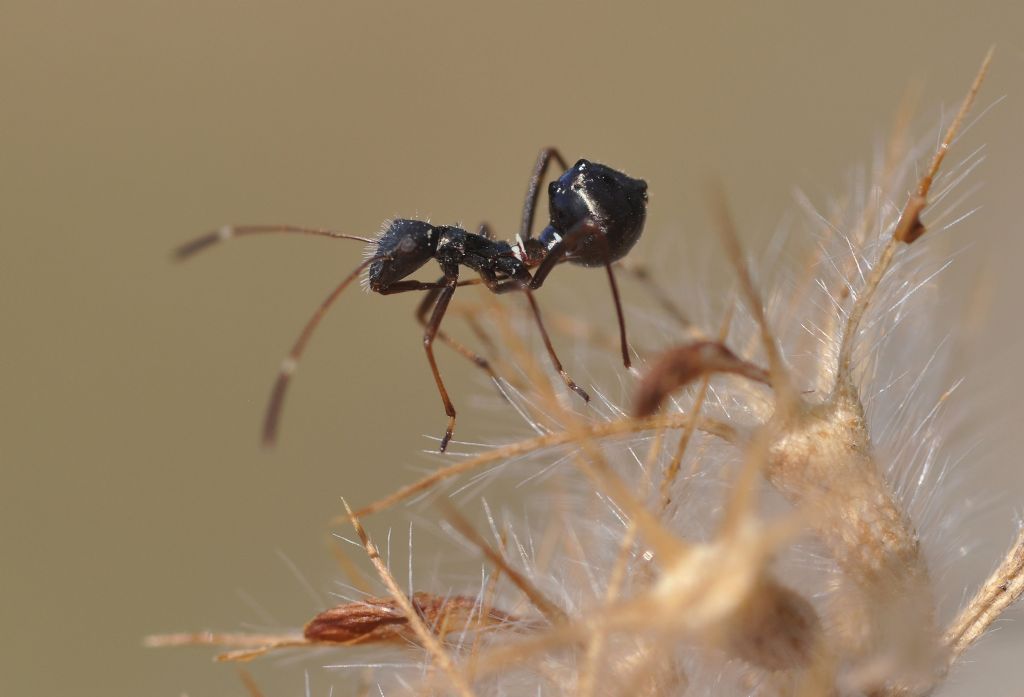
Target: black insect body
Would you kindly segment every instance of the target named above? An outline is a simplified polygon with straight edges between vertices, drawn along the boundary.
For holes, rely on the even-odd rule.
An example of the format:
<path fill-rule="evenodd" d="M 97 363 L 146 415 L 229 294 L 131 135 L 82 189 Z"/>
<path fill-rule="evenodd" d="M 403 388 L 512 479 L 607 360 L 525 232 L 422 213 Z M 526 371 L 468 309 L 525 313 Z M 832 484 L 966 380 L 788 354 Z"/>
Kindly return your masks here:
<path fill-rule="evenodd" d="M 517 278 L 528 284 L 531 280 L 527 265 L 509 243 L 490 239 L 486 234 L 472 233 L 454 226 L 433 226 L 423 221 L 400 219 L 390 223 L 381 235 L 371 255 L 379 260 L 370 263 L 368 274 L 368 286 L 372 291 L 384 294 L 403 291 L 407 288 L 398 284 L 432 258 L 438 262 L 443 271 L 450 268 L 457 275 L 457 267 L 463 266 L 479 273 L 485 283 L 489 280 Z"/>
<path fill-rule="evenodd" d="M 482 283 L 493 293 L 524 292 L 550 357 L 567 386 L 589 402 L 589 395 L 567 375 L 546 332 L 534 294 L 557 264 L 567 262 L 589 267 L 605 266 L 610 282 L 620 330 L 620 340 L 624 366 L 630 367 L 624 320 L 612 265 L 629 253 L 642 232 L 647 204 L 646 183 L 600 164 L 581 159 L 570 169 L 553 147 L 540 152 L 529 186 L 519 235 L 515 244 L 492 239 L 485 224 L 476 234 L 454 226 L 434 226 L 421 220 L 394 219 L 375 240 L 318 229 L 279 225 L 226 227 L 179 247 L 177 257 L 185 258 L 219 241 L 252 234 L 291 233 L 360 240 L 368 244 L 368 257 L 334 289 L 307 323 L 282 365 L 272 392 L 263 427 L 264 443 L 274 443 L 285 390 L 314 329 L 341 292 L 366 270 L 369 290 L 385 295 L 413 291 L 426 292 L 415 314 L 425 329 L 423 340 L 427 358 L 449 420 L 439 450 L 445 451 L 454 429 L 456 413 L 437 367 L 433 351 L 434 339 L 440 339 L 497 379 L 487 360 L 444 334 L 439 327 L 457 287 Z M 549 186 L 549 221 L 537 239 L 530 235 L 541 181 L 552 159 L 566 171 Z M 432 259 L 439 264 L 443 276 L 432 283 L 407 278 Z M 462 267 L 476 273 L 479 278 L 459 280 Z"/>

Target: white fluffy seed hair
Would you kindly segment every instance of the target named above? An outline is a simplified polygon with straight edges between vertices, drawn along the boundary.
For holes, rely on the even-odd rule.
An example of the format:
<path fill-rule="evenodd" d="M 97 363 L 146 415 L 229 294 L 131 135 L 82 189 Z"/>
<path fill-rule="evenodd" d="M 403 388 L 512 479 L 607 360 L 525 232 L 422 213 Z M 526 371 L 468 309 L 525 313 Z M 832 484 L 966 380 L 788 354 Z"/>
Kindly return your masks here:
<path fill-rule="evenodd" d="M 403 498 L 419 529 L 440 530 L 454 550 L 434 559 L 413 554 L 413 524 L 392 567 L 391 531 L 381 546 L 381 562 L 409 593 L 426 591 L 443 601 L 467 597 L 478 619 L 499 608 L 503 620 L 452 633 L 436 617 L 428 629 L 441 636 L 458 675 L 438 662 L 437 648 L 409 638 L 405 646 L 328 647 L 307 652 L 306 694 L 360 686 L 360 694 L 591 695 L 766 695 L 826 693 L 779 666 L 818 664 L 824 643 L 842 631 L 833 609 L 843 601 L 844 572 L 828 545 L 793 522 L 793 502 L 760 479 L 744 478 L 770 451 L 757 437 L 779 409 L 772 389 L 734 376 L 715 377 L 702 389 L 679 390 L 663 408 L 664 419 L 678 419 L 674 429 L 620 428 L 631 407 L 613 395 L 631 395 L 637 379 L 621 373 L 603 387 L 584 378 L 604 374 L 610 350 L 599 333 L 578 339 L 571 370 L 594 395 L 585 415 L 590 434 L 581 436 L 576 402 L 549 398 L 563 386 L 526 346 L 529 323 L 503 303 L 491 307 L 489 331 L 502 336 L 516 358 L 501 366 L 503 401 L 494 400 L 495 408 L 518 413 L 524 425 L 501 445 L 454 442 L 437 468 L 466 466 L 458 476 L 440 478 Z M 948 587 L 947 571 L 963 562 L 972 541 L 967 520 L 986 502 L 962 497 L 960 483 L 978 462 L 985 426 L 957 399 L 968 376 L 951 372 L 969 299 L 955 302 L 941 293 L 941 279 L 968 238 L 976 173 L 985 152 L 960 141 L 933 185 L 922 218 L 929 232 L 913 244 L 900 245 L 862 320 L 853 343 L 851 382 L 863 411 L 868 449 L 924 560 L 940 626 L 947 626 L 964 602 L 965 589 Z M 852 173 L 845 195 L 820 203 L 798 192 L 794 208 L 752 267 L 770 328 L 799 397 L 809 410 L 833 398 L 845 325 L 900 221 L 901 214 L 936 146 L 932 136 L 913 147 L 879 147 L 871 166 Z M 756 316 L 714 277 L 689 241 L 686 255 L 661 248 L 673 268 L 652 273 L 692 321 L 684 325 L 652 304 L 628 309 L 631 340 L 642 349 L 639 372 L 663 349 L 697 337 L 719 337 L 742 359 L 769 365 Z M 831 694 L 860 694 L 886 681 L 893 669 L 866 647 L 863 660 L 838 661 Z M 694 430 L 672 486 L 658 487 L 675 454 L 681 425 L 697 411 L 719 429 Z M 338 601 L 359 603 L 368 588 L 339 585 Z M 780 654 L 763 648 L 781 638 L 793 640 Z M 390 592 L 378 584 L 370 593 L 385 598 Z M 791 624 L 807 631 L 784 637 Z"/>

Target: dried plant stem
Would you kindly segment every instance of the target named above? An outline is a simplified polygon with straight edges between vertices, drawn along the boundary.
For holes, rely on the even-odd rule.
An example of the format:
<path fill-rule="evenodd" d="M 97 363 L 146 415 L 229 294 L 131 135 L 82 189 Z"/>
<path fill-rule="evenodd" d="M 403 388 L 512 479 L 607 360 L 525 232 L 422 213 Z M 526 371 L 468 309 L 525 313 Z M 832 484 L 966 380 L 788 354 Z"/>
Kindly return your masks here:
<path fill-rule="evenodd" d="M 672 535 L 630 492 L 629 488 L 609 466 L 596 442 L 584 430 L 579 433 L 581 449 L 576 458 L 582 470 L 619 505 L 630 518 L 630 531 L 634 526 L 655 552 L 661 572 L 649 590 L 625 607 L 660 609 L 668 612 L 675 603 L 700 605 L 700 599 L 722 609 L 721 626 L 714 632 L 727 652 L 768 670 L 801 668 L 811 664 L 813 651 L 821 644 L 821 626 L 813 606 L 798 594 L 774 581 L 766 566 L 777 546 L 796 528 L 792 520 L 769 526 L 759 520 L 755 509 L 756 483 L 768 455 L 774 428 L 771 424 L 760 429 L 746 448 L 746 462 L 730 497 L 722 526 L 714 543 L 697 546 Z M 643 626 L 656 627 L 659 622 L 634 610 L 623 614 L 637 624 L 634 630 Z M 721 558 L 725 565 L 711 564 L 715 571 L 704 570 L 704 556 Z M 601 642 L 613 626 L 596 625 L 594 634 Z M 580 423 L 570 414 L 564 415 L 571 428 Z M 618 594 L 617 583 L 609 589 Z M 737 565 L 730 574 L 729 563 Z"/>
<path fill-rule="evenodd" d="M 882 279 L 890 267 L 897 249 L 897 240 L 893 237 L 887 241 L 864 287 L 860 293 L 851 311 L 845 327 L 838 362 L 835 387 L 837 391 L 843 391 L 849 394 L 855 394 L 851 373 L 852 354 L 855 343 L 856 334 L 863 316 L 869 307 L 876 291 Z"/>
<path fill-rule="evenodd" d="M 248 672 L 241 670 L 239 672 L 239 677 L 250 696 L 251 697 L 266 697 L 255 681 Z"/>
<path fill-rule="evenodd" d="M 404 614 L 423 647 L 428 651 L 450 680 L 452 685 L 462 697 L 473 697 L 473 692 L 462 673 L 457 669 L 448 653 L 432 631 L 426 626 L 409 599 L 400 588 L 381 558 L 376 546 L 371 541 L 359 520 L 347 503 L 343 499 L 343 504 L 354 528 L 382 582 Z"/>
<path fill-rule="evenodd" d="M 569 444 L 579 441 L 579 433 L 564 431 L 521 441 L 497 448 L 459 463 L 442 468 L 414 483 L 401 488 L 397 491 L 356 511 L 356 517 L 364 517 L 379 512 L 431 488 L 441 481 L 463 474 L 490 463 L 504 460 L 546 448 Z M 604 438 L 659 429 L 683 428 L 692 420 L 689 414 L 665 414 L 642 419 L 626 418 L 582 427 L 589 438 Z M 706 418 L 699 418 L 697 428 L 729 442 L 739 441 L 739 434 L 732 426 L 722 421 Z"/>
<path fill-rule="evenodd" d="M 312 643 L 300 634 L 293 633 L 275 634 L 231 633 L 206 631 L 202 632 L 152 635 L 145 638 L 143 644 L 148 647 L 159 648 L 182 646 L 197 646 L 201 645 L 227 647 L 237 649 L 217 656 L 217 661 L 247 661 L 278 649 L 308 646 Z"/>
<path fill-rule="evenodd" d="M 994 49 L 990 48 L 958 112 L 933 156 L 930 166 L 919 181 L 916 193 L 910 196 L 894 229 L 892 236 L 886 243 L 864 287 L 858 296 L 850 313 L 845 327 L 837 365 L 836 390 L 849 391 L 853 389 L 851 373 L 852 355 L 860 324 L 882 279 L 888 271 L 900 242 L 910 244 L 924 234 L 925 228 L 919 218 L 927 205 L 930 188 L 948 150 L 955 138 L 974 102 L 992 61 Z"/>
<path fill-rule="evenodd" d="M 581 451 L 576 455 L 576 461 L 581 470 L 602 490 L 612 498 L 633 523 L 637 525 L 639 531 L 654 551 L 661 564 L 673 564 L 690 550 L 690 545 L 676 536 L 652 513 L 643 504 L 631 491 L 629 486 L 612 470 L 599 447 L 584 434 L 580 438 Z"/>
<path fill-rule="evenodd" d="M 1024 594 L 1024 531 L 1022 529 L 1004 560 L 971 600 L 947 631 L 944 640 L 950 652 L 948 658 L 950 666 L 970 646 L 974 643 L 1003 612 Z"/>
<path fill-rule="evenodd" d="M 772 445 L 772 453 L 765 473 L 770 483 L 806 515 L 809 526 L 827 548 L 839 571 L 837 592 L 831 610 L 839 651 L 851 658 L 873 655 L 886 656 L 901 666 L 891 672 L 905 671 L 906 683 L 919 683 L 932 673 L 937 652 L 932 585 L 914 527 L 891 494 L 874 457 L 859 401 L 836 399 L 832 403 L 802 408 Z"/>
<path fill-rule="evenodd" d="M 671 489 L 679 473 L 684 456 L 700 418 L 701 411 L 710 385 L 711 375 L 707 374 L 701 380 L 690 412 L 692 417 L 690 421 L 684 428 L 672 459 L 665 471 L 659 490 L 661 502 L 660 506 L 662 515 L 666 512 L 671 502 Z M 724 344 L 727 338 L 733 314 L 734 305 L 730 303 L 723 317 L 717 337 L 717 341 Z"/>
<path fill-rule="evenodd" d="M 502 570 L 500 567 L 494 570 L 485 587 L 481 604 L 480 617 L 488 617 L 493 610 L 495 598 L 501 578 Z M 482 635 L 481 631 L 474 634 L 470 651 L 466 663 L 466 669 L 467 680 L 473 681 L 475 673 L 475 666 L 480 650 Z M 505 539 L 502 534 L 499 544 L 500 551 L 504 557 L 505 545 Z"/>
<path fill-rule="evenodd" d="M 606 606 L 614 604 L 618 599 L 625 580 L 632 548 L 636 540 L 638 530 L 635 522 L 631 521 L 628 526 L 620 542 L 619 553 L 605 592 L 603 601 Z M 608 631 L 603 627 L 599 627 L 589 641 L 587 646 L 583 669 L 579 683 L 578 691 L 579 697 L 591 697 L 594 693 Z"/>
<path fill-rule="evenodd" d="M 832 553 L 834 559 L 850 578 L 870 584 L 891 580 L 890 574 L 897 574 L 919 556 L 917 537 L 905 516 L 893 499 L 872 453 L 866 424 L 859 402 L 839 402 L 804 408 L 791 426 L 781 433 L 772 447 L 772 453 L 766 474 L 770 482 L 795 504 L 805 509 L 810 521 Z"/>
<path fill-rule="evenodd" d="M 833 607 L 834 621 L 839 631 L 842 649 L 850 658 L 870 654 L 891 664 L 887 670 L 874 672 L 892 685 L 925 690 L 932 682 L 940 650 L 935 623 L 932 584 L 914 526 L 894 498 L 875 459 L 859 393 L 852 378 L 852 357 L 859 327 L 895 257 L 900 243 L 911 243 L 925 231 L 918 217 L 925 206 L 930 186 L 982 83 L 992 57 L 989 51 L 961 107 L 940 144 L 925 175 L 921 179 L 852 307 L 843 333 L 836 365 L 836 379 L 831 395 L 822 404 L 811 404 L 798 397 L 788 418 L 779 422 L 780 394 L 775 421 L 781 424 L 765 472 L 769 482 L 809 516 L 811 527 L 827 547 L 841 572 L 841 587 Z M 864 686 L 872 691 L 885 687 L 869 675 Z"/>
<path fill-rule="evenodd" d="M 447 517 L 454 529 L 475 547 L 500 570 L 505 573 L 516 587 L 520 589 L 539 612 L 551 623 L 561 622 L 567 619 L 566 613 L 554 603 L 547 598 L 536 586 L 509 564 L 502 553 L 491 546 L 476 532 L 467 520 L 452 507 L 448 506 L 446 510 Z"/>
<path fill-rule="evenodd" d="M 777 404 L 781 413 L 788 413 L 788 406 L 797 400 L 798 396 L 793 386 L 792 381 L 766 317 L 762 298 L 755 286 L 741 248 L 732 217 L 721 185 L 717 184 L 709 190 L 716 225 L 730 261 L 738 277 L 740 293 L 754 318 L 760 331 L 761 341 L 768 360 L 772 386 L 775 392 Z"/>
<path fill-rule="evenodd" d="M 967 95 L 934 155 L 930 167 L 920 181 L 916 196 L 912 196 L 908 202 L 893 235 L 895 239 L 910 244 L 920 237 L 926 230 L 918 217 L 927 204 L 927 197 L 934 179 L 947 153 L 964 122 L 987 75 L 994 53 L 994 46 L 988 51 Z"/>

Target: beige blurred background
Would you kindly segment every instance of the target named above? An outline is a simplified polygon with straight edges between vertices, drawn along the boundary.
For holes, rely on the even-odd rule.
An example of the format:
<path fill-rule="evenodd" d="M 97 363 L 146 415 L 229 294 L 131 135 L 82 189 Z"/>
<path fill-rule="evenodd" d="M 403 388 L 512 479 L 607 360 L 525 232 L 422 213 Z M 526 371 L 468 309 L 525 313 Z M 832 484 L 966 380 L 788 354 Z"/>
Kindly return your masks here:
<path fill-rule="evenodd" d="M 650 181 L 652 201 L 645 241 L 699 233 L 706 227 L 700 183 L 712 170 L 725 179 L 745 238 L 756 245 L 793 206 L 791 192 L 799 184 L 818 202 L 841 190 L 850 167 L 866 162 L 909 86 L 920 86 L 921 123 L 932 124 L 958 102 L 989 45 L 999 50 L 981 105 L 1008 97 L 976 126 L 971 138 L 990 147 L 975 202 L 985 207 L 963 231 L 974 238 L 949 283 L 967 285 L 979 268 L 996 280 L 994 303 L 964 374 L 979 376 L 978 407 L 1000 422 L 1007 441 L 987 445 L 1003 465 L 987 468 L 983 483 L 1007 518 L 1006 527 L 978 533 L 992 560 L 1009 535 L 1009 517 L 1024 504 L 1019 447 L 1020 392 L 1021 189 L 1024 184 L 1024 6 L 1019 3 L 721 3 L 715 4 L 523 3 L 13 2 L 0 3 L 0 471 L 2 475 L 0 586 L 0 695 L 241 695 L 233 668 L 210 664 L 208 650 L 152 651 L 139 646 L 146 632 L 265 623 L 299 624 L 318 607 L 289 570 L 289 559 L 318 591 L 339 575 L 328 551 L 326 520 L 339 510 L 339 495 L 364 503 L 437 463 L 422 454 L 444 423 L 411 314 L 416 298 L 348 294 L 317 336 L 290 394 L 280 447 L 269 453 L 258 447 L 258 425 L 275 368 L 302 323 L 334 282 L 360 258 L 359 245 L 311 239 L 245 240 L 178 267 L 168 259 L 174 245 L 224 222 L 295 222 L 370 235 L 388 215 L 429 216 L 433 221 L 492 222 L 502 237 L 514 232 L 530 165 L 542 144 L 617 165 Z M 1019 693 L 1024 632 L 1011 624 L 979 651 L 948 694 L 964 694 L 969 677 L 988 676 L 992 695 Z M 515 416 L 472 411 L 472 395 L 486 389 L 472 369 L 442 349 L 442 367 L 462 411 L 459 438 L 496 440 Z M 267 661 L 252 668 L 269 695 L 301 694 L 301 668 Z M 553 276 L 545 295 L 556 305 L 581 270 Z M 374 532 L 407 524 L 397 515 L 373 521 Z M 313 674 L 313 694 L 326 694 L 325 682 Z"/>

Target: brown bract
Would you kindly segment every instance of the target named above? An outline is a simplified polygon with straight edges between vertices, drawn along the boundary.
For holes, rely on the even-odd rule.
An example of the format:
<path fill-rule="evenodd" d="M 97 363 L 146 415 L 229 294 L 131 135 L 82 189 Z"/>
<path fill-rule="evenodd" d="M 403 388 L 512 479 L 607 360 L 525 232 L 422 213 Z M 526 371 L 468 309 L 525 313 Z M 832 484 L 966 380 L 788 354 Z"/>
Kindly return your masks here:
<path fill-rule="evenodd" d="M 410 626 L 408 620 L 393 598 L 368 598 L 364 600 L 342 604 L 321 612 L 304 627 L 304 637 L 311 642 L 348 644 L 377 643 L 417 643 L 417 638 Z M 481 617 L 476 599 L 464 596 L 440 596 L 424 592 L 415 592 L 411 599 L 412 606 L 426 625 L 442 638 L 450 634 L 515 622 L 516 618 L 492 608 L 485 616 Z"/>
<path fill-rule="evenodd" d="M 637 417 L 646 417 L 654 414 L 669 395 L 705 375 L 720 373 L 736 374 L 761 383 L 770 384 L 767 371 L 738 357 L 722 343 L 715 341 L 697 341 L 670 349 L 659 356 L 645 375 L 634 394 L 633 415 Z"/>

